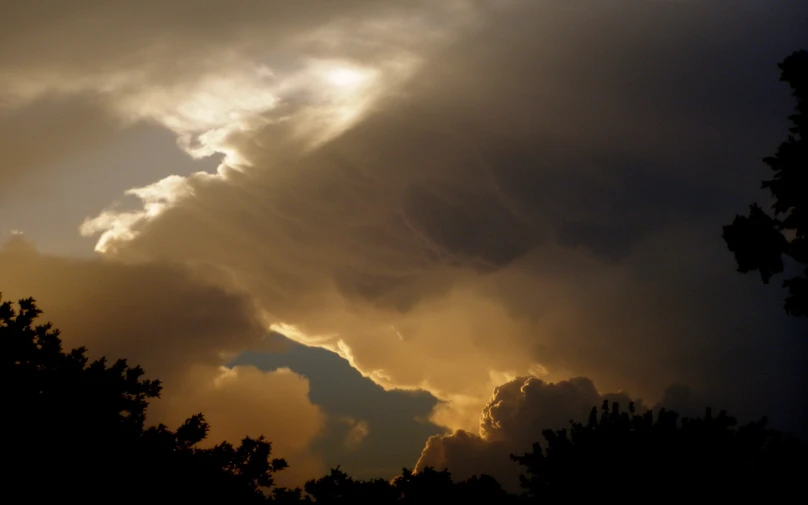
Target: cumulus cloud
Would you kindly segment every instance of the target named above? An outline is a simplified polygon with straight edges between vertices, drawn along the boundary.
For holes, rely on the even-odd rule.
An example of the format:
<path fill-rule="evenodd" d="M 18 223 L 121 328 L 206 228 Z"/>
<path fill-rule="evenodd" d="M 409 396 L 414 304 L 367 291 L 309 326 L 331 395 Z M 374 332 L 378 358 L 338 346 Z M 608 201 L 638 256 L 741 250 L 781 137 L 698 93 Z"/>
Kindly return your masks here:
<path fill-rule="evenodd" d="M 599 407 L 603 400 L 620 403 L 625 410 L 633 400 L 625 393 L 600 394 L 591 379 L 579 377 L 553 383 L 531 376 L 517 378 L 497 387 L 481 413 L 478 430 L 471 433 L 461 430 L 449 435 L 432 437 L 428 440 L 420 458 L 415 467 L 415 472 L 430 467 L 440 470 L 448 468 L 457 479 L 465 479 L 472 475 L 487 474 L 494 476 L 505 486 L 515 490 L 518 485 L 519 466 L 510 460 L 510 454 L 521 454 L 529 450 L 534 442 L 543 442 L 542 431 L 546 429 L 559 429 L 568 427 L 570 421 L 585 421 L 593 407 Z M 634 407 L 639 411 L 643 411 L 642 400 L 637 400 Z"/>
<path fill-rule="evenodd" d="M 296 486 L 325 471 L 322 461 L 310 449 L 311 442 L 320 434 L 325 422 L 324 414 L 308 400 L 309 384 L 306 378 L 285 369 L 267 373 L 250 366 L 225 367 L 193 366 L 179 384 L 169 387 L 156 407 L 156 416 L 175 426 L 187 418 L 189 412 L 203 412 L 211 425 L 207 445 L 226 440 L 236 443 L 247 434 L 255 436 L 262 433 L 272 442 L 273 454 L 285 458 L 291 466 L 276 477 L 279 486 Z"/>
<path fill-rule="evenodd" d="M 757 161 L 782 137 L 789 96 L 777 87 L 775 62 L 804 39 L 804 5 L 774 1 L 766 11 L 716 2 L 586 2 L 352 2 L 302 7 L 284 2 L 243 3 L 236 9 L 209 0 L 186 12 L 181 2 L 132 10 L 123 2 L 110 2 L 97 11 L 58 9 L 36 30 L 26 3 L 11 16 L 0 55 L 0 78 L 15 108 L 50 95 L 92 94 L 117 118 L 152 121 L 175 132 L 182 147 L 194 156 L 222 155 L 219 173 L 168 178 L 131 192 L 143 201 L 142 209 L 122 213 L 111 210 L 85 222 L 83 232 L 99 236 L 98 249 L 108 257 L 131 262 L 185 263 L 222 286 L 248 293 L 266 320 L 292 339 L 333 350 L 385 388 L 427 389 L 442 401 L 432 418 L 447 427 L 474 430 L 492 387 L 535 370 L 553 382 L 585 374 L 607 390 L 631 389 L 646 398 L 660 398 L 667 384 L 680 380 L 726 398 L 730 405 L 785 414 L 805 388 L 801 343 L 790 337 L 804 328 L 784 319 L 774 293 L 737 276 L 720 239 L 720 225 L 745 204 L 758 184 Z M 14 48 L 41 47 L 36 57 L 21 57 Z M 51 42 L 79 31 L 83 36 L 62 45 Z"/>
<path fill-rule="evenodd" d="M 212 426 L 208 444 L 227 440 L 236 443 L 245 436 L 265 435 L 272 442 L 278 456 L 288 458 L 292 469 L 280 482 L 299 484 L 322 469 L 320 461 L 310 453 L 309 446 L 324 425 L 324 415 L 308 399 L 308 380 L 289 371 L 262 372 L 253 367 L 241 366 L 230 369 L 221 365 L 245 348 L 266 349 L 263 339 L 266 332 L 249 299 L 202 281 L 182 266 L 166 264 L 128 265 L 102 260 L 74 260 L 42 255 L 18 236 L 0 248 L 0 285 L 5 300 L 34 296 L 44 312 L 43 317 L 59 328 L 65 347 L 86 346 L 91 357 L 126 358 L 132 364 L 142 365 L 148 377 L 162 380 L 165 387 L 162 397 L 151 406 L 149 422 L 163 422 L 175 427 L 193 413 L 203 412 Z"/>
<path fill-rule="evenodd" d="M 438 435 L 429 438 L 415 467 L 415 472 L 430 467 L 440 470 L 448 468 L 458 480 L 485 473 L 494 476 L 505 486 L 516 492 L 518 488 L 518 475 L 524 470 L 510 459 L 511 454 L 520 455 L 531 450 L 532 444 L 536 442 L 544 444 L 543 431 L 547 429 L 557 430 L 569 427 L 570 421 L 585 422 L 593 407 L 599 410 L 603 402 L 618 403 L 624 412 L 632 403 L 636 412 L 641 414 L 648 409 L 641 398 L 632 397 L 626 392 L 600 393 L 590 378 L 578 377 L 553 383 L 533 376 L 516 378 L 497 387 L 480 414 L 478 429 L 471 432 L 462 430 L 446 435 Z M 703 416 L 706 408 L 722 409 L 723 405 L 713 403 L 699 392 L 684 384 L 678 383 L 666 388 L 661 400 L 651 407 L 655 412 L 662 408 L 676 411 L 682 417 Z"/>

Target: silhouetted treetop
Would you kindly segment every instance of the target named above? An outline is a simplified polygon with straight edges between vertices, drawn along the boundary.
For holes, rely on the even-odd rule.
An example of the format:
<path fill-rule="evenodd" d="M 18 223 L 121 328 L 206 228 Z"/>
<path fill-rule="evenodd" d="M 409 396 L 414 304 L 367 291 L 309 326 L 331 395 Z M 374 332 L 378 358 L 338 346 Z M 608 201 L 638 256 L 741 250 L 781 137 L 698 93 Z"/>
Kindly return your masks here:
<path fill-rule="evenodd" d="M 197 448 L 197 444 L 205 439 L 209 428 L 201 413 L 192 416 L 174 431 L 163 425 L 145 427 L 148 402 L 160 396 L 160 381 L 145 379 L 141 367 L 130 367 L 124 359 L 109 365 L 104 358 L 90 362 L 83 347 L 64 353 L 58 331 L 49 324 L 34 325 L 40 311 L 32 298 L 19 301 L 17 311 L 11 302 L 0 302 L 0 381 L 2 385 L 3 487 L 7 495 L 31 502 L 68 501 L 132 503 L 168 499 L 216 501 L 223 500 L 233 503 L 260 503 L 268 500 L 261 490 L 273 486 L 273 473 L 286 467 L 285 461 L 271 458 L 271 444 L 262 438 L 244 438 L 238 446 L 225 442 L 208 449 Z"/>
<path fill-rule="evenodd" d="M 751 205 L 748 216 L 736 216 L 733 223 L 723 227 L 723 237 L 730 251 L 734 253 L 739 272 L 745 273 L 758 269 L 764 283 L 768 283 L 772 276 L 784 271 L 784 256 L 792 258 L 803 270 L 802 274 L 785 280 L 783 284 L 789 294 L 785 304 L 786 311 L 793 316 L 808 316 L 808 51 L 799 51 L 792 54 L 779 64 L 781 80 L 789 84 L 796 100 L 795 112 L 789 118 L 792 124 L 788 138 L 780 145 L 774 156 L 764 158 L 764 162 L 771 168 L 774 174 L 772 179 L 763 181 L 762 187 L 769 190 L 774 200 L 772 207 L 773 216 L 766 212 L 756 203 Z"/>
<path fill-rule="evenodd" d="M 572 421 L 569 430 L 544 430 L 546 448 L 536 442 L 531 452 L 511 458 L 525 467 L 527 475 L 520 478 L 529 498 L 546 503 L 574 503 L 603 496 L 619 489 L 664 496 L 668 500 L 704 497 L 730 499 L 787 497 L 804 489 L 807 451 L 801 442 L 778 431 L 767 429 L 765 420 L 741 426 L 723 411 L 714 417 L 708 408 L 704 417 L 679 420 L 677 413 L 662 409 L 656 415 L 650 410 L 641 415 L 634 412 L 633 403 L 625 413 L 615 402 L 611 407 L 604 401 L 600 415 L 594 407 L 586 424 Z"/>
<path fill-rule="evenodd" d="M 417 473 L 405 468 L 402 473 L 391 481 L 381 479 L 365 480 L 354 480 L 338 468 L 332 469 L 329 475 L 308 482 L 305 486 L 305 491 L 317 504 L 334 505 L 369 505 L 420 504 L 487 503 L 507 505 L 518 501 L 517 497 L 504 491 L 497 481 L 489 476 L 474 476 L 464 481 L 455 482 L 448 470 L 438 471 L 429 467 Z"/>

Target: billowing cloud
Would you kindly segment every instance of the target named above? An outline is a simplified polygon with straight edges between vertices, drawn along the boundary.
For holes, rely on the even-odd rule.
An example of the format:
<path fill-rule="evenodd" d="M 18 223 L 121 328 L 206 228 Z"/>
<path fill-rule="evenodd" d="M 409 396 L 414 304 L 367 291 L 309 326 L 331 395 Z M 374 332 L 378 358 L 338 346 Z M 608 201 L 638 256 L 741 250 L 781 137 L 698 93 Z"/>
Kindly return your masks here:
<path fill-rule="evenodd" d="M 585 423 L 593 407 L 599 410 L 603 402 L 619 404 L 621 410 L 627 411 L 632 403 L 636 413 L 643 414 L 648 408 L 641 398 L 634 397 L 625 392 L 600 393 L 590 378 L 578 377 L 553 383 L 531 376 L 514 379 L 496 388 L 480 415 L 478 429 L 471 431 L 459 430 L 451 434 L 430 437 L 415 467 L 416 472 L 428 467 L 440 470 L 448 468 L 457 479 L 464 479 L 474 475 L 486 474 L 494 476 L 506 487 L 514 491 L 518 491 L 519 475 L 524 469 L 510 459 L 511 454 L 520 455 L 530 451 L 536 441 L 546 447 L 542 432 L 547 429 L 557 430 L 569 427 L 571 421 Z M 664 408 L 675 411 L 683 417 L 703 416 L 707 407 L 723 408 L 721 404 L 715 405 L 688 386 L 681 384 L 674 384 L 666 388 L 661 401 L 650 407 L 655 411 Z"/>
<path fill-rule="evenodd" d="M 176 132 L 184 148 L 198 157 L 227 149 L 216 141 L 233 130 L 284 120 L 294 108 L 299 120 L 295 138 L 305 133 L 304 144 L 317 143 L 352 123 L 370 103 L 380 84 L 389 86 L 408 76 L 419 61 L 417 50 L 442 41 L 456 28 L 469 23 L 474 15 L 467 0 L 451 0 L 438 5 L 424 1 L 403 4 L 389 1 L 352 0 L 338 4 L 316 2 L 305 6 L 273 1 L 246 1 L 235 7 L 219 0 L 136 6 L 127 0 L 116 0 L 102 4 L 88 3 L 66 7 L 60 2 L 31 3 L 19 3 L 7 8 L 0 26 L 0 84 L 4 90 L 0 108 L 20 108 L 43 100 L 87 96 L 123 122 L 146 120 L 156 122 Z M 238 153 L 230 152 L 232 163 L 239 163 Z"/>
<path fill-rule="evenodd" d="M 720 227 L 754 191 L 757 161 L 783 134 L 782 122 L 788 110 L 787 91 L 777 89 L 775 64 L 799 39 L 795 13 L 803 10 L 785 1 L 764 12 L 744 7 L 729 9 L 697 2 L 580 2 L 512 2 L 501 6 L 468 32 L 458 33 L 460 43 L 435 49 L 409 46 L 420 62 L 404 88 L 391 86 L 353 126 L 313 149 L 304 149 L 294 136 L 310 122 L 306 103 L 320 104 L 315 97 L 294 103 L 283 121 L 241 121 L 214 138 L 199 137 L 198 142 L 226 155 L 220 173 L 168 179 L 135 191 L 144 201 L 144 211 L 127 214 L 106 213 L 84 224 L 86 233 L 102 232 L 99 248 L 109 256 L 127 260 L 153 259 L 223 267 L 231 284 L 250 293 L 278 330 L 301 342 L 334 350 L 384 387 L 424 388 L 443 401 L 433 419 L 448 427 L 472 429 L 491 387 L 535 370 L 551 381 L 586 374 L 608 390 L 626 388 L 656 400 L 668 384 L 682 380 L 755 415 L 761 410 L 784 414 L 805 385 L 796 323 L 783 319 L 777 294 L 736 275 L 720 238 Z M 357 50 L 368 70 L 383 62 L 351 46 L 342 46 L 345 55 Z M 398 26 L 376 39 L 400 50 Z"/>
<path fill-rule="evenodd" d="M 208 444 L 228 440 L 236 443 L 245 436 L 265 435 L 272 443 L 277 455 L 288 459 L 292 468 L 278 482 L 298 484 L 322 470 L 320 462 L 308 449 L 324 425 L 324 415 L 308 399 L 308 380 L 287 370 L 264 372 L 250 366 L 222 367 L 235 354 L 246 348 L 267 349 L 263 341 L 266 332 L 248 298 L 202 281 L 181 266 L 165 264 L 128 265 L 102 260 L 74 260 L 42 255 L 19 237 L 0 248 L 0 282 L 5 300 L 34 296 L 44 312 L 43 318 L 59 328 L 65 347 L 87 346 L 90 357 L 124 358 L 143 367 L 148 377 L 163 380 L 163 396 L 151 406 L 148 420 L 176 426 L 189 416 L 198 412 L 204 413 L 212 426 Z"/>
<path fill-rule="evenodd" d="M 382 2 L 358 1 L 300 6 L 285 2 L 246 2 L 235 8 L 209 0 L 186 10 L 182 2 L 131 9 L 129 2 L 108 2 L 103 7 L 55 8 L 44 23 L 24 3 L 3 21 L 0 78 L 11 107 L 29 106 L 50 96 L 91 95 L 114 117 L 127 121 L 150 121 L 173 131 L 188 154 L 222 156 L 218 173 L 166 178 L 130 192 L 144 203 L 134 211 L 109 210 L 85 222 L 82 232 L 99 236 L 98 251 L 124 262 L 182 263 L 218 286 L 247 294 L 273 328 L 302 343 L 333 350 L 385 388 L 426 389 L 442 401 L 432 419 L 447 427 L 474 430 L 492 387 L 533 372 L 552 382 L 585 375 L 607 390 L 625 389 L 655 401 L 669 384 L 680 380 L 753 416 L 763 411 L 798 424 L 793 414 L 805 388 L 804 344 L 794 337 L 805 328 L 783 317 L 778 293 L 737 275 L 720 238 L 720 226 L 749 201 L 758 185 L 757 161 L 781 139 L 789 106 L 787 90 L 778 88 L 775 62 L 804 41 L 805 3 L 769 2 L 765 11 L 751 2 L 525 1 Z"/>
<path fill-rule="evenodd" d="M 429 439 L 415 468 L 417 472 L 429 466 L 439 470 L 448 468 L 458 480 L 485 473 L 494 476 L 505 486 L 515 491 L 518 487 L 519 466 L 510 460 L 510 454 L 521 454 L 529 450 L 534 442 L 543 442 L 542 430 L 568 428 L 570 421 L 585 421 L 593 407 L 598 408 L 603 400 L 620 403 L 625 410 L 633 400 L 625 393 L 600 394 L 591 379 L 580 377 L 553 383 L 531 376 L 517 378 L 496 388 L 491 398 L 482 410 L 479 429 L 474 432 L 460 431 L 444 436 L 434 436 Z M 634 406 L 640 412 L 644 409 L 639 399 Z"/>
<path fill-rule="evenodd" d="M 167 389 L 155 410 L 158 417 L 175 426 L 187 418 L 189 412 L 203 412 L 211 425 L 208 444 L 225 440 L 237 442 L 247 434 L 254 436 L 264 434 L 272 443 L 273 455 L 285 458 L 291 466 L 276 477 L 278 485 L 297 486 L 326 470 L 320 458 L 311 451 L 311 445 L 324 426 L 325 418 L 320 409 L 309 401 L 309 384 L 307 379 L 288 370 L 264 372 L 250 366 L 224 367 L 193 366 L 181 382 Z"/>

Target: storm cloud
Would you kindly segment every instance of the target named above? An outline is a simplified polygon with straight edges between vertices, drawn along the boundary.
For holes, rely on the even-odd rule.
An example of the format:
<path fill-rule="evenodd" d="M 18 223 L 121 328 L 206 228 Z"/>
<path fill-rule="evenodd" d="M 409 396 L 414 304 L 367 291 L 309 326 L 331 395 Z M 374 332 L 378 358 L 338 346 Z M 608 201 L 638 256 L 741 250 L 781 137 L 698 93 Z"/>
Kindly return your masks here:
<path fill-rule="evenodd" d="M 385 389 L 426 390 L 438 399 L 430 420 L 460 433 L 430 442 L 423 458 L 457 445 L 489 452 L 496 430 L 477 434 L 494 387 L 503 396 L 519 381 L 549 393 L 548 382 L 574 388 L 582 409 L 602 391 L 630 391 L 653 406 L 672 384 L 686 384 L 704 398 L 749 418 L 768 413 L 775 422 L 793 429 L 805 425 L 805 323 L 784 318 L 780 291 L 739 275 L 720 237 L 721 227 L 754 198 L 764 171 L 759 161 L 783 139 L 791 106 L 787 89 L 778 83 L 776 62 L 805 43 L 805 2 L 649 1 L 466 1 L 446 2 L 240 3 L 235 8 L 216 2 L 156 4 L 134 9 L 126 1 L 49 9 L 45 22 L 33 1 L 17 8 L 0 26 L 0 83 L 8 92 L 5 114 L 20 114 L 47 100 L 86 100 L 120 125 L 148 122 L 172 132 L 188 155 L 221 159 L 217 172 L 175 175 L 129 191 L 142 205 L 125 211 L 112 207 L 84 221 L 81 233 L 98 238 L 97 249 L 112 270 L 180 265 L 215 293 L 238 292 L 237 330 L 215 331 L 196 348 L 173 336 L 164 344 L 183 349 L 165 359 L 221 365 L 208 354 L 220 348 L 236 353 L 257 342 L 240 334 L 270 329 L 302 344 L 332 350 Z M 244 369 L 233 376 L 257 385 L 268 376 Z M 552 422 L 579 410 L 541 408 Z M 292 389 L 302 395 L 303 383 L 284 374 Z M 168 286 L 184 280 L 158 276 Z M 138 358 L 137 347 L 120 349 Z"/>

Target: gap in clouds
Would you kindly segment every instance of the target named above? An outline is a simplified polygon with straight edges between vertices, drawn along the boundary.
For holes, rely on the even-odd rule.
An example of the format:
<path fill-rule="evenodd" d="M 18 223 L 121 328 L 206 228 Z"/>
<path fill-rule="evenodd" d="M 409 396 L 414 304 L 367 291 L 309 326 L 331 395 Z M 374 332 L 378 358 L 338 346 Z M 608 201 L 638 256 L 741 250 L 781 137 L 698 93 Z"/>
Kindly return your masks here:
<path fill-rule="evenodd" d="M 48 163 L 30 175 L 20 177 L 11 191 L 0 194 L 0 241 L 4 241 L 10 233 L 19 231 L 43 253 L 85 257 L 94 256 L 95 239 L 78 234 L 79 225 L 88 217 L 96 215 L 102 210 L 110 207 L 110 195 L 121 195 L 130 188 L 143 186 L 171 175 L 186 176 L 198 171 L 215 172 L 219 156 L 197 159 L 192 158 L 178 147 L 175 134 L 153 124 L 143 123 L 112 132 L 106 140 L 94 149 L 83 151 Z M 112 207 L 120 211 L 131 210 L 140 204 L 133 195 L 125 195 L 114 199 Z"/>
<path fill-rule="evenodd" d="M 307 347 L 273 333 L 275 339 L 284 343 L 285 350 L 271 353 L 246 352 L 234 359 L 228 366 L 251 365 L 269 373 L 282 367 L 307 378 L 309 385 L 309 400 L 324 410 L 327 417 L 325 429 L 312 447 L 313 452 L 322 456 L 324 465 L 328 468 L 339 467 L 355 478 L 390 478 L 398 474 L 402 467 L 411 468 L 419 458 L 425 440 L 432 436 L 446 434 L 446 430 L 427 420 L 439 400 L 425 391 L 385 390 L 368 378 L 364 377 L 345 360 L 331 351 L 314 347 Z M 360 439 L 350 439 L 357 432 L 356 427 L 365 428 L 365 435 Z"/>

